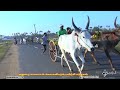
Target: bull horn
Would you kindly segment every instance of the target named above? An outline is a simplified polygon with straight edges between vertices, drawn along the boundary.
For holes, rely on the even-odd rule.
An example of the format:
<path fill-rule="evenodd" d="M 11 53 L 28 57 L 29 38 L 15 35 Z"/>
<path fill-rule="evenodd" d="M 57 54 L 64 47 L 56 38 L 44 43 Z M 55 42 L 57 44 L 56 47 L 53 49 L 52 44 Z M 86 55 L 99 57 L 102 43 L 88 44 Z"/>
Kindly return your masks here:
<path fill-rule="evenodd" d="M 116 16 L 114 23 L 115 28 L 118 28 L 116 23 L 117 19 L 117 18 Z"/>
<path fill-rule="evenodd" d="M 90 19 L 88 15 L 87 18 L 88 16 L 88 21 L 85 29 L 87 29 L 88 30 L 90 22 Z"/>
<path fill-rule="evenodd" d="M 72 24 L 75 29 L 75 30 L 80 31 L 81 31 L 75 24 L 73 20 L 73 16 L 72 19 Z"/>

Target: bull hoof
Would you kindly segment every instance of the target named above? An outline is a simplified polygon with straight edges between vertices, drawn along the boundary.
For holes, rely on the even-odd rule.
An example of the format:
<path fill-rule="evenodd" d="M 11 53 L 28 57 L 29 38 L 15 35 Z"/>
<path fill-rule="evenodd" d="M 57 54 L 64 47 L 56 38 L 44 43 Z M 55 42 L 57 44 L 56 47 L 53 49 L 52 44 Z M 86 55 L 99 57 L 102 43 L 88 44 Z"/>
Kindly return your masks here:
<path fill-rule="evenodd" d="M 93 62 L 91 63 L 100 65 L 100 63 L 98 62 Z"/>
<path fill-rule="evenodd" d="M 66 66 L 62 65 L 60 66 L 64 67 Z"/>
<path fill-rule="evenodd" d="M 112 68 L 113 71 L 115 71 L 115 68 Z"/>
<path fill-rule="evenodd" d="M 80 72 L 78 69 L 78 73 L 81 73 L 81 69 Z M 82 69 L 82 71 L 83 71 L 83 70 Z"/>
<path fill-rule="evenodd" d="M 97 62 L 92 62 L 93 64 L 97 64 Z"/>
<path fill-rule="evenodd" d="M 84 57 L 85 62 L 87 62 L 89 61 L 85 58 Z"/>
<path fill-rule="evenodd" d="M 86 58 L 84 57 L 85 62 L 86 60 Z"/>
<path fill-rule="evenodd" d="M 102 65 L 98 62 L 95 62 L 99 65 Z"/>
<path fill-rule="evenodd" d="M 73 69 L 71 69 L 70 71 L 72 74 L 73 70 Z"/>

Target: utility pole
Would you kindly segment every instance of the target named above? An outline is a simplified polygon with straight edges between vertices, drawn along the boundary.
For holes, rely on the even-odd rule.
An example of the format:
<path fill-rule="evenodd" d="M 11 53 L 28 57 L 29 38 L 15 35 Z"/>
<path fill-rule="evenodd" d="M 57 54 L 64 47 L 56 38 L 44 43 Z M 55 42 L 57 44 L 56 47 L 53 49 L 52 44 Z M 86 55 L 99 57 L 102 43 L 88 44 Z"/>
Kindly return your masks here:
<path fill-rule="evenodd" d="M 36 28 L 34 23 L 35 35 L 36 33 Z"/>

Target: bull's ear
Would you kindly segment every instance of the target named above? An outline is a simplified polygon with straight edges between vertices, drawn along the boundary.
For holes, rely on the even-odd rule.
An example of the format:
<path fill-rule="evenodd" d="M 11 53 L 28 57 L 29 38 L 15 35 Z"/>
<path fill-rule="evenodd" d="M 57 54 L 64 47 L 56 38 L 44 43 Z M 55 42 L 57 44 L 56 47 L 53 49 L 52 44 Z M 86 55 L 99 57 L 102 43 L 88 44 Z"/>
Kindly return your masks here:
<path fill-rule="evenodd" d="M 92 35 L 92 31 L 91 33 L 88 29 L 88 31 L 90 34 L 91 35 Z"/>

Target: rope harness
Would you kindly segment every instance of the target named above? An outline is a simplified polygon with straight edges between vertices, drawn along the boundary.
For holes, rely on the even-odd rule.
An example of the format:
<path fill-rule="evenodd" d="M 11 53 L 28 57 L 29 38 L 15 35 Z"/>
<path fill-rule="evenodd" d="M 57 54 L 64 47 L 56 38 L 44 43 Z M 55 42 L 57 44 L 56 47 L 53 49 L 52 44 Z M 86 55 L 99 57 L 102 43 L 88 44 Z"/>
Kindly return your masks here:
<path fill-rule="evenodd" d="M 75 33 L 75 36 L 77 36 L 77 41 L 79 45 L 81 45 L 79 41 L 78 40 L 78 35 L 79 34 Z M 90 48 L 90 46 L 89 46 L 80 38 L 85 44 L 86 45 Z"/>

